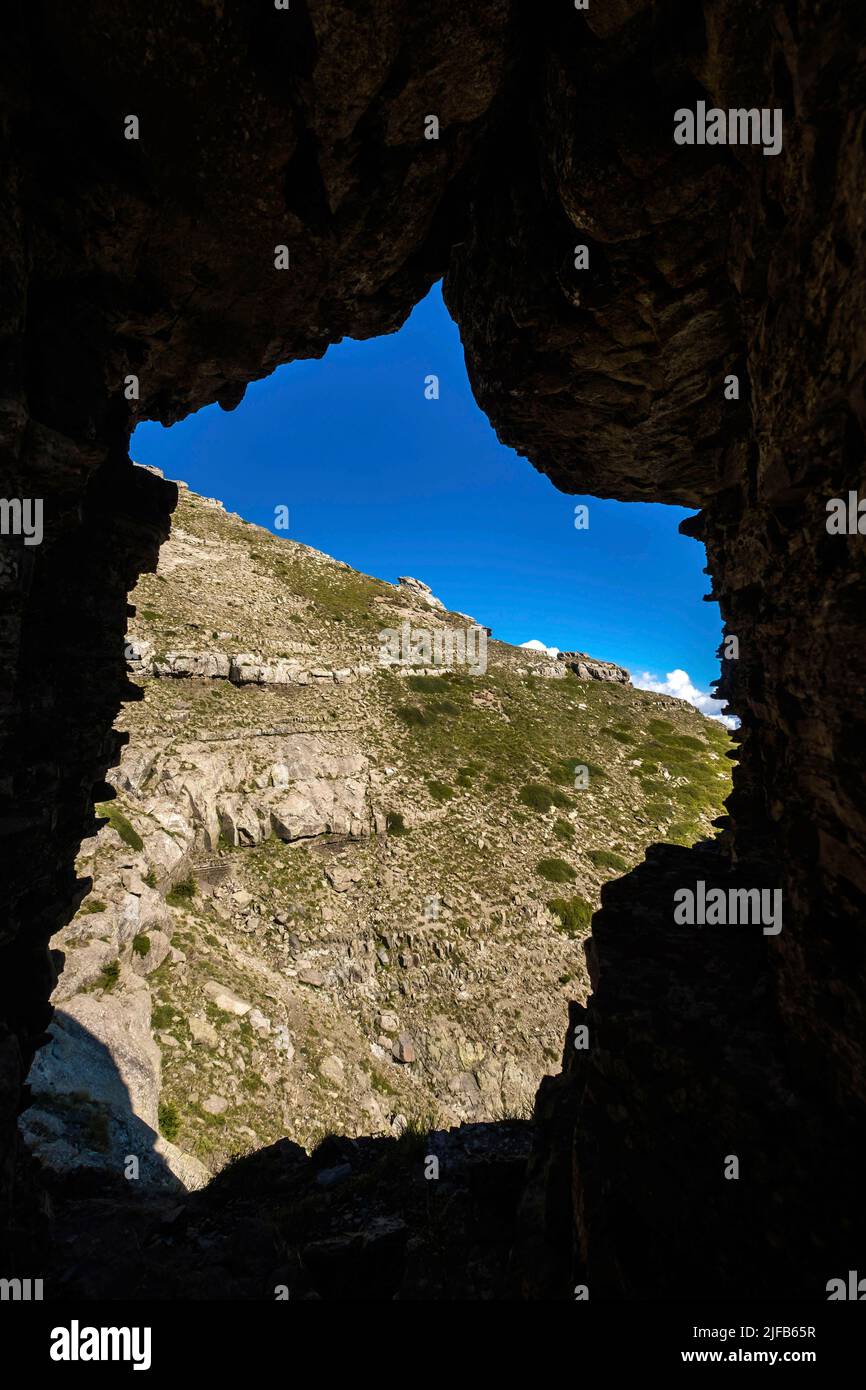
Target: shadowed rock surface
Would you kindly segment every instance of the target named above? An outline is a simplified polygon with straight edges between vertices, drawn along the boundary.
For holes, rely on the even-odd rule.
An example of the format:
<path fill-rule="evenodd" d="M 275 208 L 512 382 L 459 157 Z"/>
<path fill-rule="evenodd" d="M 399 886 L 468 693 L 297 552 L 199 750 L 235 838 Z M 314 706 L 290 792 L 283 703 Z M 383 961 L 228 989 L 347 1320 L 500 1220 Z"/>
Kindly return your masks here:
<path fill-rule="evenodd" d="M 543 1090 L 518 1260 L 523 1295 L 562 1292 L 572 1260 L 613 1297 L 680 1292 L 702 1268 L 727 1292 L 777 1292 L 780 1277 L 808 1295 L 863 1257 L 857 1185 L 866 1073 L 864 1014 L 864 557 L 862 537 L 828 535 L 825 502 L 862 486 L 864 455 L 864 13 L 859 1 L 629 0 L 583 12 L 486 0 L 472 6 L 332 3 L 195 8 L 117 4 L 14 6 L 4 31 L 0 280 L 2 496 L 44 499 L 45 541 L 2 538 L 3 897 L 0 1059 L 2 1186 L 8 1211 L 20 1087 L 49 1018 L 49 937 L 70 918 L 86 890 L 73 866 L 119 744 L 111 730 L 119 701 L 137 698 L 123 661 L 128 592 L 167 536 L 175 489 L 129 464 L 128 437 L 138 418 L 172 421 L 210 401 L 236 406 L 248 381 L 349 333 L 358 338 L 394 329 L 438 275 L 462 332 L 473 390 L 500 435 L 565 490 L 697 506 L 684 530 L 705 541 L 714 592 L 740 656 L 723 664 L 722 692 L 743 721 L 741 754 L 719 856 L 743 883 L 783 888 L 784 930 L 734 951 L 712 927 L 669 945 L 671 889 L 707 876 L 704 851 L 673 851 L 674 879 L 639 869 L 613 888 L 594 929 L 590 1048 L 579 1068 Z M 784 108 L 784 151 L 768 159 L 758 147 L 675 147 L 672 111 L 695 103 Z M 780 1155 L 772 1124 L 786 1094 L 803 1120 Z M 756 1157 L 726 1189 L 721 1163 L 739 1145 Z M 686 1141 L 678 1145 L 657 1122 L 673 1094 Z M 706 1081 L 716 1053 L 726 1076 L 722 1097 Z M 678 1238 L 661 1250 L 643 1235 L 660 1228 Z M 575 245 L 589 246 L 590 270 L 574 270 Z M 707 1052 L 685 1025 L 706 1018 Z M 728 373 L 740 376 L 740 400 L 723 397 Z M 128 114 L 140 118 L 139 141 L 123 138 Z M 274 270 L 275 247 L 289 248 L 290 270 Z M 440 140 L 424 139 L 428 114 L 440 118 Z M 139 401 L 125 398 L 129 374 L 139 377 Z"/>

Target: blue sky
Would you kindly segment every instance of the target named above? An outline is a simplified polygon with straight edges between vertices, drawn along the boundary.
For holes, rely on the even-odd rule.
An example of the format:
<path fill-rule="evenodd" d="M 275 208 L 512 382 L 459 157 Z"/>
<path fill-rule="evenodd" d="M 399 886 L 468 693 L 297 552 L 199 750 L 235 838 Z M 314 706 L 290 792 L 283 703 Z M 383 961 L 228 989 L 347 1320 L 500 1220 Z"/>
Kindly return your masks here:
<path fill-rule="evenodd" d="M 387 581 L 408 574 L 424 580 L 449 607 L 470 614 L 507 642 L 537 639 L 561 649 L 578 649 L 625 666 L 638 678 L 648 672 L 673 693 L 688 693 L 682 675 L 703 692 L 719 673 L 715 652 L 722 631 L 717 605 L 700 601 L 709 586 L 703 546 L 676 533 L 685 509 L 653 504 L 627 504 L 561 494 L 525 460 L 501 445 L 470 393 L 459 336 L 436 286 L 397 333 L 368 341 L 343 340 L 321 360 L 291 363 L 249 387 L 241 405 L 232 414 L 210 406 L 168 429 L 150 421 L 137 427 L 131 457 L 222 501 L 228 509 L 273 530 L 277 506 L 289 507 L 289 535 Z M 589 529 L 574 529 L 574 507 L 589 504 Z M 439 400 L 425 399 L 425 378 L 433 372 L 439 377 Z"/>

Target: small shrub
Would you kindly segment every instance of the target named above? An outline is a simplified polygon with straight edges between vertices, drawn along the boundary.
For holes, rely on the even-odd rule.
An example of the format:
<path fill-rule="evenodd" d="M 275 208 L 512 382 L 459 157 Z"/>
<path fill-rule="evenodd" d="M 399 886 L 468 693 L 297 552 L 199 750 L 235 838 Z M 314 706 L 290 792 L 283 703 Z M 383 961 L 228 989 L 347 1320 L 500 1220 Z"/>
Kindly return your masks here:
<path fill-rule="evenodd" d="M 640 766 L 631 769 L 632 774 L 639 777 L 657 775 L 660 771 L 659 763 L 648 760 L 642 760 Z"/>
<path fill-rule="evenodd" d="M 678 734 L 670 735 L 667 741 L 680 749 L 704 753 L 708 750 L 704 741 L 693 736 Z"/>
<path fill-rule="evenodd" d="M 373 1069 L 370 1073 L 370 1080 L 372 1088 L 381 1094 L 390 1097 L 396 1096 L 398 1093 L 395 1087 L 391 1083 L 389 1079 L 377 1071 Z"/>
<path fill-rule="evenodd" d="M 649 733 L 656 737 L 660 737 L 674 733 L 674 726 L 668 721 L 658 718 L 653 718 L 648 722 L 647 729 Z"/>
<path fill-rule="evenodd" d="M 700 838 L 701 832 L 698 826 L 687 822 L 675 822 L 670 825 L 665 833 L 665 841 L 675 843 L 689 848 Z"/>
<path fill-rule="evenodd" d="M 115 988 L 119 981 L 120 973 L 120 966 L 119 961 L 115 960 L 110 962 L 102 969 L 98 982 L 101 988 L 107 992 L 111 992 Z"/>
<path fill-rule="evenodd" d="M 536 865 L 536 872 L 547 881 L 559 883 L 575 880 L 576 876 L 575 870 L 565 861 L 559 858 L 546 858 L 538 861 Z"/>
<path fill-rule="evenodd" d="M 177 882 L 166 895 L 167 904 L 174 907 L 186 907 L 196 895 L 198 886 L 195 878 L 191 875 L 186 878 Z"/>
<path fill-rule="evenodd" d="M 454 701 L 446 699 L 440 699 L 435 708 L 435 713 L 443 713 L 455 716 L 461 714 L 460 707 Z"/>
<path fill-rule="evenodd" d="M 640 786 L 646 795 L 651 797 L 665 790 L 665 784 L 663 779 L 648 777 L 641 777 L 639 782 Z"/>
<path fill-rule="evenodd" d="M 386 827 L 389 834 L 394 835 L 401 835 L 406 833 L 406 828 L 403 815 L 399 812 L 392 811 L 387 813 L 386 822 Z"/>
<path fill-rule="evenodd" d="M 564 819 L 558 818 L 553 825 L 553 832 L 556 837 L 564 842 L 569 842 L 573 841 L 575 832 L 572 824 Z"/>
<path fill-rule="evenodd" d="M 152 1010 L 151 1019 L 151 1028 L 157 1031 L 163 1031 L 169 1028 L 174 1018 L 174 1010 L 168 1004 L 156 1005 Z"/>
<path fill-rule="evenodd" d="M 98 804 L 95 809 L 98 816 L 106 819 L 124 843 L 137 852 L 143 850 L 143 840 L 127 818 L 113 802 Z"/>
<path fill-rule="evenodd" d="M 150 938 L 146 934 L 140 933 L 133 938 L 132 945 L 132 949 L 135 954 L 143 958 L 149 954 L 151 947 L 151 943 Z"/>
<path fill-rule="evenodd" d="M 86 914 L 93 914 L 100 913 L 106 910 L 106 904 L 96 899 L 87 899 L 80 909 L 81 913 Z"/>
<path fill-rule="evenodd" d="M 564 761 L 552 764 L 548 769 L 547 776 L 551 783 L 561 786 L 573 785 L 573 771 L 568 763 Z"/>
<path fill-rule="evenodd" d="M 707 800 L 707 796 L 699 788 L 686 784 L 675 787 L 674 794 L 677 800 L 686 806 L 690 806 L 696 808 L 700 808 L 706 804 Z"/>
<path fill-rule="evenodd" d="M 419 1158 L 429 1151 L 429 1136 L 441 1122 L 437 1113 L 433 1109 L 411 1111 L 406 1118 L 406 1123 L 397 1140 L 393 1156 L 398 1161 L 414 1158 Z"/>
<path fill-rule="evenodd" d="M 521 788 L 518 799 L 521 804 L 525 805 L 538 812 L 546 812 L 553 806 L 561 808 L 567 807 L 571 804 L 568 797 L 556 788 L 543 783 L 531 782 L 526 784 Z"/>
<path fill-rule="evenodd" d="M 608 868 L 620 872 L 626 871 L 628 867 L 627 862 L 619 855 L 611 851 L 602 849 L 589 851 L 588 857 L 596 868 Z"/>
<path fill-rule="evenodd" d="M 549 900 L 545 906 L 559 918 L 564 932 L 570 936 L 577 936 L 585 933 L 590 927 L 592 915 L 592 906 L 578 894 L 568 899 L 559 897 Z"/>
<path fill-rule="evenodd" d="M 160 1101 L 158 1108 L 158 1128 L 166 1140 L 173 1143 L 179 1134 L 181 1121 L 179 1113 L 175 1105 L 170 1101 Z"/>
<path fill-rule="evenodd" d="M 605 769 L 581 755 L 576 755 L 572 758 L 565 758 L 552 765 L 548 770 L 549 780 L 561 786 L 574 786 L 576 767 L 586 767 L 590 778 L 606 778 Z"/>
<path fill-rule="evenodd" d="M 609 726 L 605 726 L 602 731 L 619 742 L 625 745 L 635 744 L 636 740 L 632 734 L 625 730 Z"/>
<path fill-rule="evenodd" d="M 429 714 L 423 709 L 416 705 L 405 705 L 398 707 L 396 712 L 398 717 L 409 727 L 422 727 L 430 724 L 431 720 Z"/>
<path fill-rule="evenodd" d="M 156 889 L 158 882 L 156 874 L 154 870 L 150 869 L 144 876 L 143 880 L 146 885 L 152 889 Z"/>
<path fill-rule="evenodd" d="M 444 695 L 447 689 L 446 676 L 413 675 L 408 677 L 406 681 L 407 686 L 414 691 L 437 696 Z"/>
<path fill-rule="evenodd" d="M 450 801 L 454 797 L 455 793 L 452 787 L 445 783 L 434 779 L 427 782 L 427 788 L 432 798 L 439 803 Z"/>

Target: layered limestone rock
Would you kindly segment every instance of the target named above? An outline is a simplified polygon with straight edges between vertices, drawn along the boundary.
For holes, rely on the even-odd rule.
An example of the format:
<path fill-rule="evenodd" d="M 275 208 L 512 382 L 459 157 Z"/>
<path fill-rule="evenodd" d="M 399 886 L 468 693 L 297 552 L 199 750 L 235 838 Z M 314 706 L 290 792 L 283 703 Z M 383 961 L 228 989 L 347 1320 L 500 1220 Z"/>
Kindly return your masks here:
<path fill-rule="evenodd" d="M 429 586 L 422 581 L 408 576 L 400 576 L 397 584 L 411 595 L 418 598 L 429 607 L 443 611 L 445 610 L 445 606 L 432 592 Z"/>
<path fill-rule="evenodd" d="M 359 752 L 337 753 L 332 743 L 315 734 L 275 735 L 266 739 L 244 738 L 240 732 L 235 739 L 222 744 L 213 737 L 206 742 L 177 742 L 169 748 L 138 747 L 122 760 L 117 775 L 118 786 L 131 796 L 143 815 L 141 836 L 147 861 L 164 877 L 195 847 L 214 849 L 221 834 L 230 844 L 258 844 L 273 834 L 287 841 L 324 833 L 355 835 L 368 834 L 372 823 L 370 764 Z"/>
<path fill-rule="evenodd" d="M 575 673 L 580 679 L 630 684 L 630 675 L 626 669 L 610 662 L 600 661 L 580 652 L 559 652 L 557 660 L 563 662 L 567 668 Z"/>

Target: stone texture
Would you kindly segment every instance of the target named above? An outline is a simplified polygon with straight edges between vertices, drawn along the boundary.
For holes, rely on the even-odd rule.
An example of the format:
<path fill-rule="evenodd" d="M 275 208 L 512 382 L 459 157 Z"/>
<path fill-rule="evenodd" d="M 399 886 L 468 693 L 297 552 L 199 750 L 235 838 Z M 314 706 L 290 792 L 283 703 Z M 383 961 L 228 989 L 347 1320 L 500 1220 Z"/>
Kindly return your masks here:
<path fill-rule="evenodd" d="M 321 355 L 331 341 L 392 331 L 439 274 L 461 331 L 474 393 L 501 436 L 566 491 L 700 507 L 684 530 L 703 539 L 727 631 L 739 637 L 740 659 L 726 664 L 722 690 L 744 722 L 725 850 L 741 875 L 775 875 L 786 894 L 785 931 L 735 962 L 669 946 L 652 876 L 624 879 L 615 915 L 637 933 L 628 956 L 597 922 L 591 1016 L 601 1044 L 557 1092 L 567 1112 L 540 1123 L 534 1192 L 552 1175 L 547 1213 L 567 1262 L 573 1222 L 578 1259 L 616 1297 L 677 1288 L 696 1251 L 710 1250 L 724 1292 L 797 1283 L 857 1264 L 863 1241 L 834 1204 L 856 1193 L 854 1146 L 815 1148 L 816 1116 L 833 1136 L 841 1113 L 859 1137 L 866 1091 L 864 908 L 866 904 L 864 558 L 859 538 L 827 537 L 824 503 L 862 484 L 864 456 L 863 91 L 859 60 L 866 22 L 860 0 L 678 3 L 626 0 L 580 13 L 565 5 L 525 13 L 497 0 L 461 7 L 429 5 L 198 8 L 121 3 L 15 10 L 4 27 L 0 281 L 2 495 L 45 499 L 45 542 L 31 549 L 5 537 L 2 570 L 3 868 L 0 1178 L 8 1202 L 21 1083 L 49 1021 L 53 969 L 45 948 L 87 891 L 72 867 L 119 746 L 110 729 L 120 701 L 137 697 L 125 674 L 126 594 L 166 536 L 176 489 L 128 461 L 128 432 L 140 417 L 170 422 L 213 400 L 231 410 L 249 382 L 289 359 Z M 677 1129 L 690 1153 L 711 1120 L 740 1113 L 757 1152 L 763 1203 L 732 1213 L 730 1198 L 697 1202 L 695 1169 L 670 1168 L 653 1119 L 681 1054 L 704 1058 L 683 1071 Z M 671 111 L 693 101 L 785 107 L 785 154 L 768 160 L 757 149 L 674 148 Z M 317 1285 L 338 1297 L 347 1268 L 364 1269 L 401 1237 L 367 1235 L 337 1247 L 310 1241 Z M 789 1132 L 791 1185 L 768 1160 L 774 1099 L 787 1091 L 805 1124 Z M 563 1149 L 578 1117 L 570 1193 L 563 1181 Z M 141 117 L 141 141 L 123 140 L 123 113 Z M 723 377 L 740 374 L 740 402 L 724 401 Z M 590 271 L 574 271 L 574 244 L 590 247 Z M 440 116 L 441 140 L 423 140 L 427 112 Z M 832 1189 L 816 1212 L 800 1198 L 815 1187 Z M 291 271 L 274 271 L 276 245 L 290 247 Z M 700 852 L 674 866 L 681 880 L 701 867 Z M 690 1018 L 707 1029 L 696 1052 L 686 1034 Z M 706 1077 L 714 1057 L 726 1074 L 722 1093 Z M 141 382 L 137 406 L 122 394 L 129 372 Z M 528 1254 L 523 1291 L 540 1287 Z"/>
<path fill-rule="evenodd" d="M 250 1011 L 252 1006 L 249 1002 L 242 999 L 231 990 L 217 982 L 207 982 L 204 987 L 204 994 L 222 1011 L 240 1017 L 247 1015 Z"/>
<path fill-rule="evenodd" d="M 575 673 L 580 680 L 595 680 L 625 684 L 630 683 L 630 675 L 626 669 L 610 662 L 601 661 L 579 652 L 560 652 L 557 657 L 557 661 L 563 662 L 567 668 Z"/>

